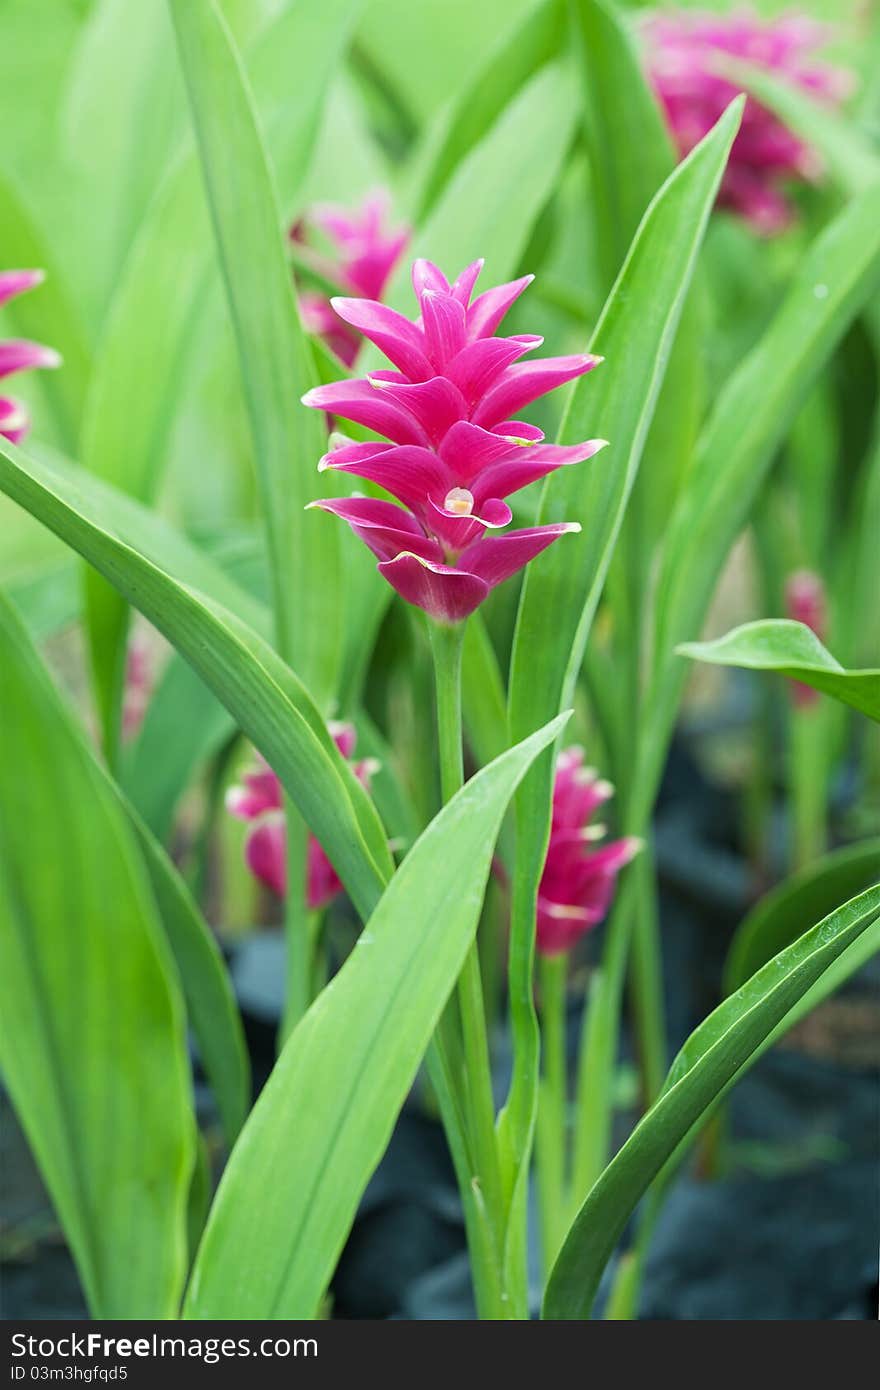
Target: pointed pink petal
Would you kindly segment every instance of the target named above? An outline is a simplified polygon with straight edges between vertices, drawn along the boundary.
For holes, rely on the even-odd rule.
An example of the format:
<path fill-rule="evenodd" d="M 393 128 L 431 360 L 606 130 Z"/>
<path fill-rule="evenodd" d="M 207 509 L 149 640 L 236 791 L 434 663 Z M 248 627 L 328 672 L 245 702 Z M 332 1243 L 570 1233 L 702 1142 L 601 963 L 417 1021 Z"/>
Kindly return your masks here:
<path fill-rule="evenodd" d="M 506 497 L 563 466 L 568 466 L 588 459 L 605 446 L 606 441 L 596 440 L 585 445 L 568 448 L 556 446 L 540 446 L 519 448 L 515 457 L 509 460 L 500 461 L 488 467 L 474 480 L 472 490 L 479 510 L 485 497 Z"/>
<path fill-rule="evenodd" d="M 23 405 L 13 399 L 0 397 L 0 434 L 14 444 L 19 443 L 27 433 L 30 423 L 28 414 Z"/>
<path fill-rule="evenodd" d="M 379 560 L 392 560 L 402 552 L 411 552 L 431 561 L 442 561 L 442 552 L 437 542 L 425 536 L 414 517 L 407 511 L 384 499 L 362 498 L 324 499 L 308 504 L 313 508 L 318 508 L 338 516 L 347 521 L 358 536 L 373 552 Z"/>
<path fill-rule="evenodd" d="M 310 835 L 307 844 L 306 898 L 307 906 L 310 911 L 316 911 L 325 907 L 343 891 L 343 886 L 331 863 L 315 837 Z"/>
<path fill-rule="evenodd" d="M 55 368 L 61 365 L 61 356 L 53 349 L 25 340 L 13 340 L 0 341 L 0 378 L 21 371 L 37 368 Z"/>
<path fill-rule="evenodd" d="M 467 318 L 468 336 L 472 339 L 487 337 L 492 334 L 512 305 L 534 278 L 531 274 L 516 280 L 487 290 L 476 299 L 468 310 Z"/>
<path fill-rule="evenodd" d="M 245 848 L 246 863 L 256 878 L 281 897 L 285 896 L 287 880 L 286 853 L 286 828 L 282 813 L 265 820 L 254 828 L 247 838 Z"/>
<path fill-rule="evenodd" d="M 473 413 L 473 422 L 489 427 L 545 394 L 593 369 L 602 359 L 591 355 L 570 356 L 544 359 L 534 362 L 516 363 L 507 368 Z"/>
<path fill-rule="evenodd" d="M 439 448 L 440 455 L 449 468 L 457 484 L 465 486 L 485 468 L 500 459 L 505 458 L 521 447 L 499 434 L 462 420 L 454 423 L 443 438 Z"/>
<path fill-rule="evenodd" d="M 408 602 L 421 608 L 440 623 L 450 624 L 459 622 L 475 610 L 489 593 L 489 586 L 485 581 L 463 570 L 418 558 L 415 554 L 404 553 L 387 562 L 380 563 L 379 570 L 397 592 Z"/>
<path fill-rule="evenodd" d="M 384 435 L 395 442 L 427 445 L 430 441 L 411 413 L 385 392 L 379 392 L 366 380 L 354 380 L 337 382 L 312 389 L 302 398 L 304 404 L 353 421 Z"/>
<path fill-rule="evenodd" d="M 423 258 L 418 258 L 413 261 L 412 272 L 412 283 L 417 300 L 421 302 L 422 295 L 427 291 L 437 291 L 443 293 L 449 293 L 450 287 L 446 278 L 435 264 Z"/>
<path fill-rule="evenodd" d="M 481 258 L 473 262 L 462 271 L 455 281 L 452 287 L 452 294 L 463 306 L 467 307 L 475 284 L 484 266 L 484 259 Z"/>
<path fill-rule="evenodd" d="M 429 357 L 435 372 L 441 373 L 449 361 L 458 354 L 465 344 L 465 311 L 462 305 L 448 293 L 426 290 L 421 299 L 422 316 Z"/>
<path fill-rule="evenodd" d="M 328 725 L 328 729 L 341 755 L 346 759 L 350 759 L 356 746 L 357 735 L 355 727 L 348 722 L 332 721 Z"/>
<path fill-rule="evenodd" d="M 338 463 L 338 453 L 329 455 L 327 463 L 322 463 L 322 469 L 338 469 L 378 484 L 406 505 L 418 510 L 430 495 L 442 501 L 454 483 L 449 471 L 436 453 L 427 449 L 404 445 L 375 454 L 372 458 L 364 458 L 352 463 Z"/>
<path fill-rule="evenodd" d="M 418 422 L 431 444 L 439 445 L 446 433 L 455 422 L 467 414 L 466 402 L 457 388 L 443 376 L 435 376 L 423 382 L 411 384 L 400 384 L 388 381 L 377 375 L 372 375 L 369 379 L 377 394 L 406 409 Z"/>
<path fill-rule="evenodd" d="M 533 348 L 538 346 L 544 341 L 539 336 L 522 336 L 512 338 L 485 338 L 469 344 L 449 360 L 443 370 L 445 376 L 460 389 L 469 406 L 474 404 L 492 385 L 503 370 Z"/>
<path fill-rule="evenodd" d="M 492 589 L 521 569 L 555 540 L 565 534 L 578 532 L 582 528 L 576 523 L 561 523 L 509 532 L 500 536 L 484 538 L 468 548 L 459 558 L 458 563 L 460 568 L 480 578 Z"/>
<path fill-rule="evenodd" d="M 414 381 L 425 380 L 433 374 L 426 350 L 424 335 L 416 325 L 394 310 L 374 300 L 335 297 L 330 301 L 337 314 L 371 341 L 388 357 L 391 362 Z"/>
<path fill-rule="evenodd" d="M 43 270 L 9 270 L 0 273 L 0 307 L 14 297 L 31 289 L 44 282 L 45 276 Z"/>
<path fill-rule="evenodd" d="M 464 515 L 452 512 L 430 500 L 421 510 L 427 530 L 439 539 L 449 551 L 460 552 L 482 537 L 487 528 L 495 529 L 508 525 L 512 519 L 511 509 L 501 499 L 493 498 L 487 500 L 477 514 Z"/>
<path fill-rule="evenodd" d="M 573 905 L 557 903 L 539 893 L 536 918 L 537 924 L 536 947 L 543 956 L 559 955 L 571 949 L 581 937 L 597 924 L 600 918 L 586 909 Z"/>

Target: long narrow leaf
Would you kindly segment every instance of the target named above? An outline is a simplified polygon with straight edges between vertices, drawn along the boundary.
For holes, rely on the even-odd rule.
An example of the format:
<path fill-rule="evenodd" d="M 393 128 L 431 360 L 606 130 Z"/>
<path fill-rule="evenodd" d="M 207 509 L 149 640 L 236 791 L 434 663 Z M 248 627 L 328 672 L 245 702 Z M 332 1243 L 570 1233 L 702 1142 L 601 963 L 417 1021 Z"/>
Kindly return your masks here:
<path fill-rule="evenodd" d="M 11 606 L 0 599 L 0 907 L 2 1058 L 5 1079 L 69 1242 L 94 1318 L 175 1316 L 186 1271 L 186 1203 L 194 1157 L 194 1128 L 183 1008 L 174 969 L 132 832 L 80 729 L 58 695 Z"/>
<path fill-rule="evenodd" d="M 276 770 L 290 796 L 326 850 L 364 919 L 369 915 L 393 869 L 384 833 L 371 802 L 334 744 L 319 710 L 296 676 L 257 633 L 211 599 L 180 582 L 123 541 L 89 507 L 65 479 L 0 438 L 0 488 L 68 542 L 171 640 L 236 718 L 240 726 Z"/>
<path fill-rule="evenodd" d="M 545 1318 L 574 1319 L 588 1317 L 601 1274 L 639 1198 L 701 1117 L 748 1067 L 756 1052 L 827 969 L 876 921 L 880 907 L 880 887 L 875 887 L 835 911 L 771 961 L 717 1009 L 694 1032 L 674 1062 L 662 1094 L 594 1186 L 580 1210 L 551 1273 L 544 1302 Z"/>
<path fill-rule="evenodd" d="M 356 1211 L 358 1201 L 390 1138 L 392 1128 L 476 930 L 495 841 L 507 803 L 531 761 L 557 735 L 564 716 L 539 731 L 476 775 L 444 808 L 415 845 L 390 884 L 349 959 L 293 1032 L 230 1160 L 215 1201 L 193 1273 L 184 1313 L 191 1318 L 314 1318 Z"/>

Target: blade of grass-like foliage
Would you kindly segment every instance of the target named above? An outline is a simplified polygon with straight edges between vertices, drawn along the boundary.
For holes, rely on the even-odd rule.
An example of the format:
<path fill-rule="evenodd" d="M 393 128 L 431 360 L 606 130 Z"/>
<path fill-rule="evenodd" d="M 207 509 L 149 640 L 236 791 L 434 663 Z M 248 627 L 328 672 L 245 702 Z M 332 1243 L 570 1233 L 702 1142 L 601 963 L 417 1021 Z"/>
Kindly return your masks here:
<path fill-rule="evenodd" d="M 703 432 L 688 483 L 679 500 L 665 538 L 657 584 L 654 666 L 645 702 L 646 715 L 640 735 L 640 815 L 649 813 L 687 669 L 674 655 L 676 646 L 697 636 L 727 553 L 744 524 L 785 432 L 825 361 L 880 280 L 880 187 L 874 187 L 850 203 L 817 238 L 798 267 L 787 296 L 761 340 L 727 383 Z"/>
<path fill-rule="evenodd" d="M 95 320 L 100 322 L 130 245 L 184 132 L 182 88 L 173 57 L 173 43 L 164 0 L 142 0 L 134 7 L 125 0 L 102 0 L 92 10 L 72 59 L 59 125 L 70 175 L 78 194 L 71 231 L 74 241 L 73 255 Z M 101 208 L 101 217 L 94 217 L 94 208 Z"/>
<path fill-rule="evenodd" d="M 576 113 L 571 78 L 567 65 L 558 62 L 547 65 L 519 91 L 487 133 L 460 164 L 415 235 L 412 256 L 427 256 L 452 274 L 481 255 L 486 259 L 485 282 L 492 285 L 513 272 L 527 242 L 532 227 L 554 188 L 574 131 Z M 411 312 L 412 292 L 407 265 L 397 271 L 385 298 L 403 312 Z M 499 215 L 499 209 L 514 209 L 517 215 Z"/>
<path fill-rule="evenodd" d="M 538 0 L 509 32 L 505 32 L 488 55 L 485 62 L 456 96 L 450 109 L 440 117 L 435 130 L 431 132 L 416 175 L 417 187 L 414 198 L 413 219 L 417 226 L 423 223 L 459 166 L 501 114 L 505 107 L 542 66 L 559 54 L 564 38 L 564 0 Z"/>
<path fill-rule="evenodd" d="M 387 889 L 347 962 L 292 1033 L 228 1163 L 197 1258 L 184 1310 L 189 1318 L 314 1318 L 367 1183 L 387 1145 L 394 1124 L 475 933 L 498 831 L 509 799 L 533 758 L 556 736 L 564 719 L 557 719 L 477 774 L 442 810 L 415 845 Z"/>
<path fill-rule="evenodd" d="M 739 925 L 731 943 L 724 969 L 724 987 L 726 995 L 732 993 L 773 956 L 796 939 L 805 921 L 818 919 L 833 911 L 836 905 L 868 887 L 880 874 L 880 839 L 876 838 L 834 851 L 780 884 L 763 897 Z"/>
<path fill-rule="evenodd" d="M 223 18 L 212 0 L 169 0 L 200 151 L 205 184 L 238 347 L 240 368 L 250 417 L 267 534 L 277 639 L 280 651 L 291 660 L 323 705 L 332 697 L 341 654 L 340 573 L 336 527 L 304 513 L 306 505 L 321 494 L 316 463 L 326 446 L 324 423 L 318 413 L 302 410 L 299 398 L 316 382 L 311 357 L 300 325 L 282 233 L 281 211 L 244 71 Z"/>
<path fill-rule="evenodd" d="M 186 1271 L 186 1206 L 194 1155 L 194 1130 L 183 1004 L 142 863 L 130 829 L 79 728 L 63 704 L 11 607 L 0 599 L 0 871 L 2 1059 L 5 1079 L 69 1242 L 94 1318 L 175 1316 Z"/>
<path fill-rule="evenodd" d="M 329 855 L 363 918 L 368 917 L 393 869 L 383 829 L 370 800 L 334 744 L 319 709 L 292 671 L 256 632 L 226 608 L 177 579 L 115 534 L 106 516 L 98 515 L 71 481 L 0 438 L 0 489 L 42 521 L 93 565 L 175 645 L 224 704 L 279 775 L 289 795 Z"/>
<path fill-rule="evenodd" d="M 532 563 L 525 575 L 511 664 L 510 723 L 513 738 L 560 708 L 577 673 L 637 468 L 701 241 L 740 115 L 739 102 L 673 174 L 650 205 L 597 328 L 593 346 L 609 359 L 589 384 L 576 387 L 560 434 L 564 441 L 604 434 L 613 444 L 577 476 L 576 469 L 561 470 L 545 484 L 539 520 L 583 520 L 583 531 Z M 532 770 L 517 798 L 517 862 L 510 964 L 516 1059 L 506 1118 L 511 1156 L 522 1178 L 533 1131 L 537 1080 L 538 1038 L 532 999 L 535 899 L 549 830 L 553 759 L 548 754 Z"/>
<path fill-rule="evenodd" d="M 714 641 L 682 644 L 676 649 L 680 655 L 711 664 L 775 672 L 799 681 L 852 707 L 876 721 L 880 721 L 880 670 L 844 670 L 825 648 L 811 629 L 801 623 L 781 619 L 756 621 L 741 626 Z"/>
<path fill-rule="evenodd" d="M 4 308 L 5 321 L 15 323 L 17 335 L 53 346 L 63 357 L 63 370 L 39 374 L 40 388 L 51 412 L 58 438 L 64 448 L 72 449 L 75 445 L 91 368 L 90 348 L 76 308 L 71 299 L 60 267 L 18 194 L 9 182 L 0 177 L 0 265 L 4 268 L 36 268 L 46 271 L 46 283 Z"/>
<path fill-rule="evenodd" d="M 80 608 L 77 586 L 77 565 L 71 556 L 42 569 L 38 572 L 19 577 L 4 584 L 7 595 L 18 611 L 32 640 L 39 643 L 69 626 L 78 618 Z"/>
<path fill-rule="evenodd" d="M 187 1007 L 188 1016 L 199 1047 L 201 1060 L 215 1096 L 227 1143 L 233 1145 L 247 1115 L 251 1093 L 249 1060 L 241 1021 L 224 961 L 214 938 L 182 878 L 155 837 L 108 777 L 107 781 L 135 831 L 151 881 L 158 912 L 175 959 Z"/>
<path fill-rule="evenodd" d="M 189 375 L 191 346 L 198 340 L 198 318 L 210 305 L 214 282 L 211 238 L 196 154 L 185 149 L 169 170 L 132 247 L 110 307 L 89 398 L 80 458 L 87 468 L 144 501 L 154 497 L 166 459 L 169 436 Z M 360 0 L 301 0 L 283 7 L 250 47 L 246 60 L 274 164 L 285 171 L 284 198 L 295 203 L 308 162 L 329 78 L 337 61 Z M 118 597 L 92 576 L 87 585 L 91 652 L 96 692 L 108 749 L 115 750 L 124 671 L 127 610 Z"/>
<path fill-rule="evenodd" d="M 850 120 L 812 97 L 801 88 L 781 80 L 766 68 L 732 59 L 719 60 L 719 69 L 773 112 L 811 148 L 821 155 L 829 177 L 851 196 L 880 181 L 880 155 L 871 140 Z"/>
<path fill-rule="evenodd" d="M 552 1319 L 576 1319 L 588 1317 L 603 1270 L 639 1199 L 670 1157 L 719 1098 L 750 1065 L 756 1054 L 828 968 L 876 922 L 880 911 L 880 887 L 875 887 L 836 910 L 769 962 L 707 1018 L 689 1038 L 673 1064 L 662 1093 L 591 1190 L 568 1235 L 552 1271 L 545 1296 L 544 1317 Z"/>

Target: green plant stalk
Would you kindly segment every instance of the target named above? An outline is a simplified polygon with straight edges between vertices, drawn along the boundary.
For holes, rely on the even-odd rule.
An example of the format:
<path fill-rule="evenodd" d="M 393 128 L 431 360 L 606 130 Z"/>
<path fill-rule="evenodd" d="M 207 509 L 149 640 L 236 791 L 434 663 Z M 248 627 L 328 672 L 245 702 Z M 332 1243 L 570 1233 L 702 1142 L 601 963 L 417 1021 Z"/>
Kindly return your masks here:
<path fill-rule="evenodd" d="M 457 988 L 464 1070 L 463 1112 L 469 1142 L 472 1172 L 465 1177 L 485 1209 L 493 1236 L 492 1249 L 487 1251 L 485 1242 L 471 1243 L 474 1285 L 481 1317 L 502 1318 L 506 1315 L 501 1299 L 500 1248 L 497 1234 L 502 1194 L 500 1164 L 494 1122 L 495 1114 L 478 947 L 475 941 L 468 951 Z M 428 623 L 435 671 L 438 744 L 442 801 L 444 805 L 464 784 L 462 731 L 461 670 L 464 625 L 446 626 Z M 453 1010 L 448 1008 L 438 1036 L 442 1050 L 445 1046 L 444 1034 L 450 1029 Z M 437 1092 L 444 1112 L 442 1092 Z M 463 1190 L 463 1201 L 471 1200 Z"/>
<path fill-rule="evenodd" d="M 568 1174 L 567 1149 L 567 1129 L 568 1115 L 565 1002 L 568 959 L 566 952 L 551 957 L 538 956 L 541 1030 L 543 1049 L 543 1073 L 539 1090 L 539 1102 L 536 1133 L 536 1169 L 543 1271 L 548 1275 L 566 1233 L 568 1212 L 567 1194 Z"/>
<path fill-rule="evenodd" d="M 637 881 L 637 898 L 631 948 L 630 971 L 631 1000 L 642 1084 L 642 1099 L 645 1110 L 652 1104 L 663 1084 L 668 1068 L 665 1009 L 659 927 L 656 873 L 653 855 L 647 843 L 639 855 L 632 872 Z"/>
<path fill-rule="evenodd" d="M 809 703 L 801 706 L 791 705 L 789 725 L 789 785 L 791 800 L 791 868 L 794 873 L 814 862 L 827 849 L 826 772 L 825 743 L 827 732 L 821 704 Z"/>

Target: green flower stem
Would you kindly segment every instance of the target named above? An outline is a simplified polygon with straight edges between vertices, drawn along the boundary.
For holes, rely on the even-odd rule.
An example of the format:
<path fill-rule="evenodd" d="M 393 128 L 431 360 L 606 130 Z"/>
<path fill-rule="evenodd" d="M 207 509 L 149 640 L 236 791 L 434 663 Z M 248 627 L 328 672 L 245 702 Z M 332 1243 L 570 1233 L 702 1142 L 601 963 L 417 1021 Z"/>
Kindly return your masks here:
<path fill-rule="evenodd" d="M 477 945 L 475 941 L 470 947 L 459 979 L 457 992 L 464 1066 L 463 1110 L 469 1143 L 471 1172 L 466 1175 L 466 1186 L 474 1192 L 461 1191 L 466 1210 L 474 1195 L 485 1212 L 494 1237 L 488 1251 L 484 1241 L 470 1243 L 474 1280 L 481 1316 L 504 1317 L 500 1296 L 500 1245 L 497 1235 L 500 1225 L 502 1191 L 484 1002 Z M 429 627 L 435 670 L 438 740 L 442 800 L 445 804 L 463 785 L 461 667 L 464 624 L 449 627 L 431 623 Z M 441 1049 L 448 1051 L 446 1035 L 451 1029 L 452 1010 L 448 1009 L 439 1033 Z M 444 1097 L 438 1092 L 442 1112 Z M 448 1087 L 455 1094 L 453 1078 Z"/>
<path fill-rule="evenodd" d="M 647 843 L 639 854 L 631 872 L 637 881 L 637 900 L 630 959 L 630 982 L 634 1024 L 642 1082 L 643 1102 L 646 1109 L 651 1105 L 662 1087 L 668 1068 L 665 1009 L 659 930 L 656 872 L 652 853 Z"/>
<path fill-rule="evenodd" d="M 541 1029 L 543 1048 L 543 1073 L 540 1085 L 536 1137 L 537 1179 L 542 1256 L 545 1275 L 549 1273 L 567 1230 L 567 1123 L 568 1117 L 565 998 L 568 960 L 565 953 L 550 957 L 538 956 Z"/>

